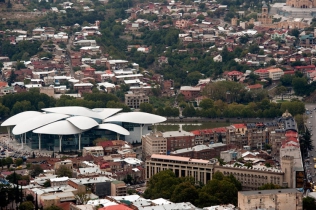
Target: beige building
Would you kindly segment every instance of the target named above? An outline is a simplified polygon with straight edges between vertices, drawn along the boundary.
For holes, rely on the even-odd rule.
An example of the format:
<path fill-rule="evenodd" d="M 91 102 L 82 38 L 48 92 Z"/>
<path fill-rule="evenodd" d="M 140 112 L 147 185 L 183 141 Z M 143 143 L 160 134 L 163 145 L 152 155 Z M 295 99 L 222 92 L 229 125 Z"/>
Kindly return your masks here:
<path fill-rule="evenodd" d="M 125 95 L 125 104 L 131 108 L 133 108 L 138 109 L 141 103 L 149 103 L 149 99 L 148 95 L 147 95 L 143 93 L 134 93 L 130 92 L 126 94 Z"/>
<path fill-rule="evenodd" d="M 277 185 L 291 188 L 295 187 L 294 172 L 294 157 L 284 156 L 286 157 L 282 157 L 281 161 L 282 171 L 274 168 L 268 168 L 264 166 L 256 165 L 251 168 L 243 167 L 245 166 L 238 167 L 234 167 L 234 165 L 229 165 L 227 164 L 222 166 L 218 165 L 214 166 L 214 172 L 220 171 L 225 175 L 230 175 L 230 174 L 234 175 L 237 180 L 241 182 L 243 190 L 256 190 L 260 187 L 265 184 L 271 183 Z"/>
<path fill-rule="evenodd" d="M 89 155 L 93 156 L 98 157 L 104 156 L 104 150 L 102 146 L 96 146 L 92 147 L 83 147 L 83 151 L 82 156 L 84 157 L 88 155 Z"/>
<path fill-rule="evenodd" d="M 70 160 L 63 160 L 65 161 L 56 162 L 54 166 L 55 171 L 59 169 L 61 165 L 62 166 L 66 166 L 68 169 L 72 170 L 73 168 L 73 162 Z"/>
<path fill-rule="evenodd" d="M 151 132 L 151 133 L 142 136 L 142 147 L 143 157 L 145 158 L 152 155 L 153 154 L 166 154 L 167 152 L 167 139 L 163 137 L 163 136 L 162 132 L 154 132 L 156 133 Z"/>
<path fill-rule="evenodd" d="M 280 80 L 281 76 L 285 75 L 284 74 L 284 71 L 282 69 L 278 68 L 273 68 L 275 69 L 270 69 L 266 70 L 269 72 L 269 79 L 270 77 L 273 81 L 277 80 Z"/>
<path fill-rule="evenodd" d="M 126 184 L 122 181 L 112 181 L 111 184 L 111 196 L 126 196 L 127 194 L 127 189 Z"/>
<path fill-rule="evenodd" d="M 287 0 L 286 3 L 287 6 L 290 6 L 296 8 L 315 8 L 316 6 L 316 0 Z"/>
<path fill-rule="evenodd" d="M 149 180 L 152 176 L 161 171 L 170 169 L 174 172 L 177 177 L 184 177 L 189 176 L 194 177 L 195 181 L 199 181 L 205 184 L 212 179 L 213 170 L 215 161 L 213 162 L 208 160 L 196 159 L 192 159 L 187 157 L 171 156 L 154 154 L 146 160 L 145 165 L 145 180 Z"/>
<path fill-rule="evenodd" d="M 262 13 L 258 13 L 257 16 L 258 21 L 261 22 L 262 25 L 272 24 L 273 18 L 272 14 L 271 16 L 270 14 L 269 16 L 268 7 L 265 3 L 262 7 Z"/>
<path fill-rule="evenodd" d="M 253 191 L 238 191 L 238 205 L 239 209 L 246 210 L 266 209 L 281 210 L 302 210 L 303 206 L 302 202 L 303 194 L 296 189 L 277 189 L 273 190 Z"/>

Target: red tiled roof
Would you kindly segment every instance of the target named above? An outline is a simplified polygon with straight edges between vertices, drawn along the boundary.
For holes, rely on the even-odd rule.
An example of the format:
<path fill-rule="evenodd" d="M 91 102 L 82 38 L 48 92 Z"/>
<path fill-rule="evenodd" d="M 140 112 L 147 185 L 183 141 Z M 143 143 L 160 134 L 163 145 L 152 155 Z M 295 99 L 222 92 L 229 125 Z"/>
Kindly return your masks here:
<path fill-rule="evenodd" d="M 233 125 L 236 129 L 241 128 L 246 128 L 246 125 L 244 124 L 233 124 Z"/>
<path fill-rule="evenodd" d="M 200 131 L 199 130 L 195 130 L 190 132 L 193 133 L 195 135 L 200 135 Z"/>
<path fill-rule="evenodd" d="M 295 71 L 284 71 L 284 74 L 291 74 L 291 75 L 295 74 Z"/>
<path fill-rule="evenodd" d="M 212 131 L 215 132 L 219 133 L 224 132 L 228 131 L 227 130 L 225 127 L 221 127 L 219 128 L 213 128 Z"/>
<path fill-rule="evenodd" d="M 259 69 L 257 70 L 253 71 L 256 73 L 268 73 L 267 69 Z"/>
<path fill-rule="evenodd" d="M 7 87 L 8 85 L 8 83 L 6 82 L 0 82 L 0 87 Z"/>
<path fill-rule="evenodd" d="M 263 87 L 263 85 L 259 84 L 256 84 L 252 85 L 248 85 L 248 88 L 251 89 L 262 89 Z"/>
<path fill-rule="evenodd" d="M 117 204 L 119 205 L 114 205 L 101 208 L 98 209 L 100 210 L 133 210 L 133 209 L 126 206 L 122 204 Z"/>
<path fill-rule="evenodd" d="M 113 146 L 113 145 L 112 141 L 105 141 L 101 142 L 98 142 L 97 146 L 107 147 L 112 146 Z"/>
<path fill-rule="evenodd" d="M 315 65 L 309 65 L 305 66 L 296 66 L 293 68 L 297 69 L 301 69 L 310 68 L 315 68 Z"/>
<path fill-rule="evenodd" d="M 227 75 L 230 76 L 238 76 L 243 75 L 243 73 L 235 70 L 234 71 L 228 72 Z"/>

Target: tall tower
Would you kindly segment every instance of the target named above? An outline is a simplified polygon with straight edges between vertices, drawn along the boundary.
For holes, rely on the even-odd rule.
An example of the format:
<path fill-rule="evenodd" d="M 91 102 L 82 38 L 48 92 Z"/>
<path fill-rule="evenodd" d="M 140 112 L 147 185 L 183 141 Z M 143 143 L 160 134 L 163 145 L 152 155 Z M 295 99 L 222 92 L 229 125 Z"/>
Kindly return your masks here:
<path fill-rule="evenodd" d="M 262 8 L 262 12 L 263 18 L 267 17 L 268 15 L 268 7 L 264 1 Z"/>
<path fill-rule="evenodd" d="M 281 159 L 281 168 L 284 173 L 284 177 L 283 182 L 288 184 L 287 185 L 282 187 L 294 188 L 296 186 L 293 186 L 294 180 L 293 181 L 294 175 L 294 169 L 293 171 L 294 165 L 294 157 L 292 156 L 283 156 Z"/>

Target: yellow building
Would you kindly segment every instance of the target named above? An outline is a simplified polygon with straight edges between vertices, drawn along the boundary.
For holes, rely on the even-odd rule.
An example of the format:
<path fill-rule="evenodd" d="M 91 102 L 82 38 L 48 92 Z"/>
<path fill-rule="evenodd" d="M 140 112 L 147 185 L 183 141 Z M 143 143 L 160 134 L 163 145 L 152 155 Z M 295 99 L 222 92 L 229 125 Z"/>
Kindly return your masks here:
<path fill-rule="evenodd" d="M 296 8 L 315 8 L 316 6 L 316 0 L 287 0 L 286 3 L 287 6 L 290 6 Z"/>
<path fill-rule="evenodd" d="M 239 209 L 246 210 L 261 209 L 265 209 L 292 210 L 303 210 L 302 198 L 303 200 L 303 193 L 298 191 L 297 189 L 275 189 L 273 190 L 251 191 L 238 191 L 238 205 Z"/>
<path fill-rule="evenodd" d="M 262 25 L 271 24 L 272 24 L 273 18 L 272 14 L 271 16 L 270 14 L 269 16 L 268 7 L 265 3 L 262 8 L 262 13 L 258 13 L 257 16 L 258 21 L 261 22 Z"/>

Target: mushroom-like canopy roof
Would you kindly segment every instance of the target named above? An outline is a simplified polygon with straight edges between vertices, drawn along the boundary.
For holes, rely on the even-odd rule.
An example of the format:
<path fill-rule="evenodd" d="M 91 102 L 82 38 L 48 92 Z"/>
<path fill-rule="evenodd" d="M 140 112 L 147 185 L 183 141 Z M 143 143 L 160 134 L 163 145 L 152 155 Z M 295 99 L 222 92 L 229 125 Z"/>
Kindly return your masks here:
<path fill-rule="evenodd" d="M 26 133 L 35 129 L 51 123 L 69 117 L 68 115 L 62 114 L 52 113 L 50 114 L 43 114 L 30 118 L 19 123 L 13 128 L 12 133 L 15 135 L 19 135 L 25 133 Z"/>
<path fill-rule="evenodd" d="M 24 111 L 26 112 L 22 112 L 11 117 L 4 121 L 1 125 L 2 126 L 12 126 L 16 125 L 21 122 L 23 122 L 23 121 L 34 117 L 40 115 L 44 114 L 43 113 L 35 111 Z"/>
<path fill-rule="evenodd" d="M 122 135 L 129 135 L 130 133 L 129 131 L 122 127 L 118 125 L 110 123 L 105 123 L 107 124 L 100 124 L 97 128 L 97 129 L 101 129 L 108 130 L 118 133 Z"/>
<path fill-rule="evenodd" d="M 47 125 L 39 128 L 35 130 L 32 131 L 35 133 L 42 134 L 61 135 L 70 135 L 82 133 L 82 130 L 81 130 L 75 126 L 70 122 L 66 120 L 61 120 L 63 121 L 58 121 Z"/>
<path fill-rule="evenodd" d="M 148 113 L 140 112 L 129 112 L 125 113 L 120 113 L 111 117 L 110 117 L 102 121 L 105 122 L 124 122 L 140 124 L 151 124 L 158 123 L 166 121 L 166 119 L 167 118 L 156 115 Z"/>

